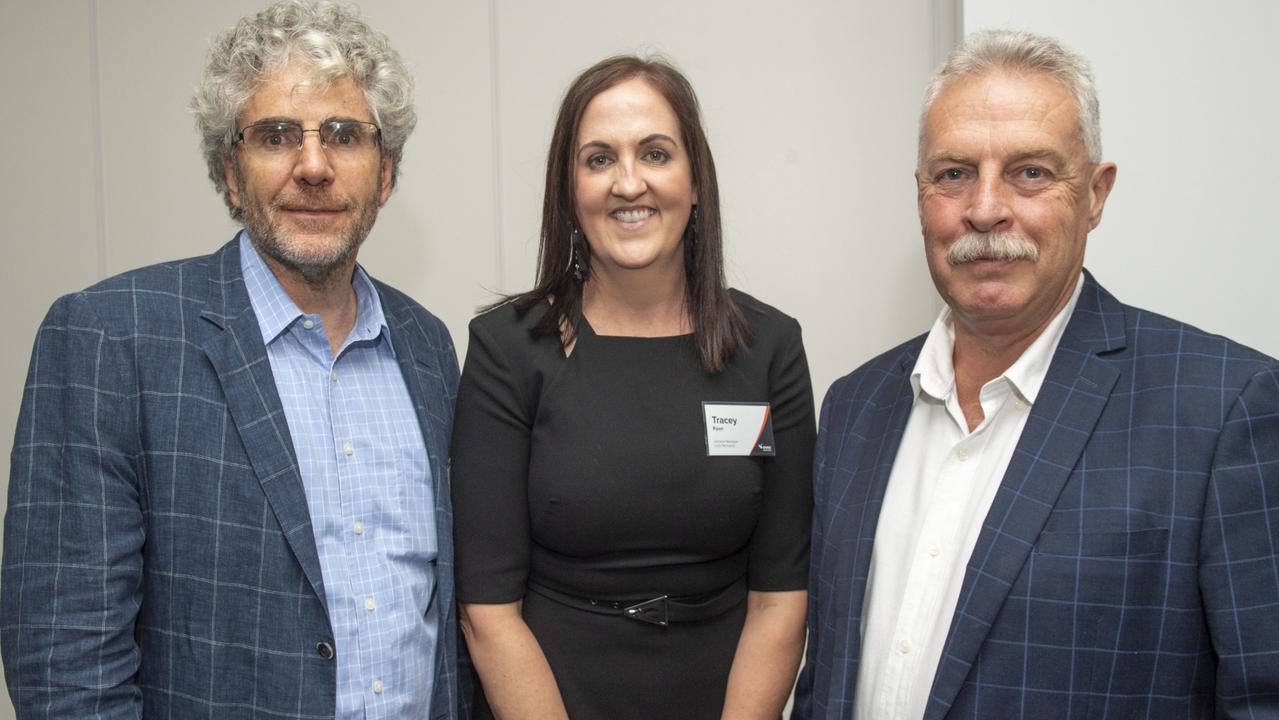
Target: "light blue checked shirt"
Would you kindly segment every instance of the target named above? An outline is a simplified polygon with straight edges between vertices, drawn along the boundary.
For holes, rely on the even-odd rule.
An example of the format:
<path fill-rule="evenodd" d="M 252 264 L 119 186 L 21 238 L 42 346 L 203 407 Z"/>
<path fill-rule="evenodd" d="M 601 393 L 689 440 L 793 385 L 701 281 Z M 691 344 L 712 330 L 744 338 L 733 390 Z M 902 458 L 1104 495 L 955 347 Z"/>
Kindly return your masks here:
<path fill-rule="evenodd" d="M 261 330 L 299 464 L 319 556 L 337 655 L 337 720 L 427 717 L 432 696 L 438 605 L 433 602 L 437 546 L 432 479 L 420 426 L 396 358 L 378 294 L 363 269 L 357 267 L 352 283 L 358 299 L 357 322 L 334 359 L 319 315 L 304 315 L 286 293 L 242 231 L 240 238 L 241 266 L 246 287 Z"/>

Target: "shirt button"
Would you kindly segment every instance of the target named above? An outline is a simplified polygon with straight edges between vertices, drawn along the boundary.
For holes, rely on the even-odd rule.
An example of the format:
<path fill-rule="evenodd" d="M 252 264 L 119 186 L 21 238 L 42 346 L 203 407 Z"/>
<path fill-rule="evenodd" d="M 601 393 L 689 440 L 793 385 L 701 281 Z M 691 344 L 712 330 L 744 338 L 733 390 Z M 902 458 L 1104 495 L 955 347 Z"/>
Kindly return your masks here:
<path fill-rule="evenodd" d="M 376 609 L 376 602 L 374 598 L 370 596 L 365 598 L 363 605 L 366 611 L 372 611 Z"/>
<path fill-rule="evenodd" d="M 941 549 L 939 545 L 934 543 L 929 546 L 928 550 L 928 554 L 933 557 L 937 557 L 940 553 Z"/>
<path fill-rule="evenodd" d="M 372 689 L 375 694 L 381 694 L 384 690 L 384 686 L 383 682 L 379 680 L 375 680 L 372 684 Z"/>
<path fill-rule="evenodd" d="M 337 375 L 336 370 L 331 370 L 330 375 L 330 377 L 331 381 L 336 382 L 337 380 Z"/>
<path fill-rule="evenodd" d="M 909 654 L 912 649 L 912 645 L 909 640 L 904 640 L 900 642 L 898 647 L 900 652 L 903 654 Z"/>
<path fill-rule="evenodd" d="M 970 458 L 970 453 L 968 449 L 961 447 L 956 452 L 957 458 L 961 461 L 965 461 Z"/>
<path fill-rule="evenodd" d="M 1029 404 L 1025 401 L 1019 398 L 1015 403 L 1016 409 L 1023 411 L 1029 409 Z"/>
<path fill-rule="evenodd" d="M 353 532 L 357 535 L 362 535 L 365 530 L 364 524 L 360 521 L 356 521 L 353 526 Z"/>
<path fill-rule="evenodd" d="M 315 326 L 315 322 L 308 318 L 303 320 L 302 325 L 306 330 L 312 330 Z"/>
<path fill-rule="evenodd" d="M 354 450 L 353 446 L 351 442 L 346 442 L 343 446 L 343 452 L 348 456 L 352 455 Z"/>

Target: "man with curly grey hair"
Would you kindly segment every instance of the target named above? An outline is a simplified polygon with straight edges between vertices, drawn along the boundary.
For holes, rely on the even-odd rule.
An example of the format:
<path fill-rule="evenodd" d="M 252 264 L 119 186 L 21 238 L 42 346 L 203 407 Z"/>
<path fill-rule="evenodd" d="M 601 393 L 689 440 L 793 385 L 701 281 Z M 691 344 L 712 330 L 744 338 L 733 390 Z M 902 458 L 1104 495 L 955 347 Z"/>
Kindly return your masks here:
<path fill-rule="evenodd" d="M 873 359 L 833 385 L 824 401 L 814 464 L 814 512 L 807 663 L 798 684 L 794 720 L 1016 718 L 1279 718 L 1279 361 L 1220 337 L 1118 301 L 1083 266 L 1088 234 L 1099 225 L 1117 170 L 1102 158 L 1097 95 L 1087 61 L 1048 37 L 993 30 L 970 35 L 939 71 L 925 96 L 916 173 L 919 211 L 928 269 L 946 305 L 929 332 Z"/>
<path fill-rule="evenodd" d="M 286 0 L 244 19 L 214 40 L 203 80 L 192 102 L 211 179 L 244 230 L 215 254 L 131 271 L 57 300 L 38 332 L 13 453 L 5 534 L 0 639 L 8 687 L 20 718 L 459 718 L 467 714 L 463 676 L 458 672 L 447 454 L 459 370 L 444 324 L 406 296 L 370 278 L 356 262 L 357 252 L 394 187 L 405 141 L 413 128 L 412 81 L 398 54 L 351 10 L 326 3 Z"/>

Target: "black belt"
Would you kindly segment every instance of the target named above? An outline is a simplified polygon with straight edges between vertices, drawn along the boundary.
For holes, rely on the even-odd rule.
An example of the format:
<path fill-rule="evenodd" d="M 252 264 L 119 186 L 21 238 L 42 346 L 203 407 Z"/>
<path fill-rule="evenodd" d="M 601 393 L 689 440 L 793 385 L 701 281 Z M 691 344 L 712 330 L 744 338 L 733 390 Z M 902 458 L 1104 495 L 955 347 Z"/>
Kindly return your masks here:
<path fill-rule="evenodd" d="M 667 627 L 671 622 L 691 622 L 715 617 L 739 604 L 746 597 L 746 581 L 744 577 L 711 596 L 692 600 L 661 595 L 647 600 L 632 601 L 592 599 L 572 595 L 555 590 L 533 581 L 529 581 L 529 590 L 554 601 L 576 609 L 599 614 L 620 616 L 633 620 Z"/>

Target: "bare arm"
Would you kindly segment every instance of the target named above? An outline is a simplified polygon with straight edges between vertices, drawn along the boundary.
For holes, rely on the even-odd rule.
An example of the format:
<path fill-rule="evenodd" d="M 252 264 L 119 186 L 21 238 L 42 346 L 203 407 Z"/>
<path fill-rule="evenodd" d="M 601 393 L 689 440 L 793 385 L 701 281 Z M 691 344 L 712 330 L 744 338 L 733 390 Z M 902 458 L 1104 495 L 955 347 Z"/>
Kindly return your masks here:
<path fill-rule="evenodd" d="M 746 620 L 730 672 L 722 720 L 778 719 L 793 686 L 803 650 L 807 592 L 803 590 L 779 592 L 763 592 L 751 591 L 748 595 Z"/>
<path fill-rule="evenodd" d="M 567 720 L 568 716 L 552 671 L 536 639 L 521 616 L 522 602 L 501 604 L 462 604 L 459 609 L 459 624 L 490 707 L 498 720 Z"/>

